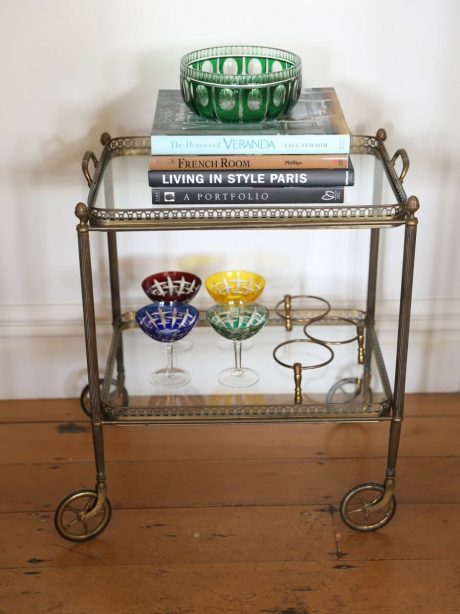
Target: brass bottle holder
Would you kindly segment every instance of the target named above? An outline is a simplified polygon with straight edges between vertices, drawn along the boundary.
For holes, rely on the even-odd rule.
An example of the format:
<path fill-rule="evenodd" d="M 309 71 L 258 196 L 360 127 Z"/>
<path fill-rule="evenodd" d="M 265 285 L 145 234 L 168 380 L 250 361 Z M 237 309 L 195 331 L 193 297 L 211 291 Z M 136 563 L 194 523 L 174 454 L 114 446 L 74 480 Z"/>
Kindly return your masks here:
<path fill-rule="evenodd" d="M 334 359 L 334 353 L 332 349 L 324 343 L 307 339 L 294 339 L 292 340 L 288 340 L 277 345 L 273 351 L 273 357 L 276 362 L 283 367 L 293 369 L 294 373 L 295 392 L 294 399 L 294 404 L 302 404 L 302 390 L 301 386 L 302 382 L 302 370 L 309 370 L 323 367 L 329 364 Z M 311 365 L 304 365 L 300 362 L 296 362 L 292 364 L 286 363 L 280 360 L 277 356 L 277 352 L 283 347 L 295 343 L 307 343 L 321 346 L 329 351 L 330 355 L 328 359 L 324 362 Z"/>
<path fill-rule="evenodd" d="M 333 345 L 343 345 L 357 341 L 358 345 L 358 364 L 364 364 L 365 359 L 364 340 L 364 326 L 349 318 L 334 316 L 328 318 L 328 322 L 339 322 L 356 326 L 356 335 L 348 339 L 342 340 L 328 340 L 316 338 L 307 331 L 308 327 L 314 324 L 319 320 L 323 318 L 324 316 L 313 318 L 308 322 L 305 325 L 303 329 L 304 333 L 308 339 L 324 344 L 328 346 Z"/>
<path fill-rule="evenodd" d="M 347 344 L 357 341 L 358 347 L 358 364 L 364 364 L 365 360 L 364 339 L 364 326 L 360 323 L 353 319 L 340 316 L 331 316 L 327 318 L 328 322 L 335 322 L 353 325 L 356 329 L 356 335 L 344 340 L 328 340 L 317 338 L 310 334 L 308 327 L 324 319 L 329 313 L 332 305 L 325 299 L 314 295 L 294 295 L 286 294 L 282 300 L 278 302 L 275 308 L 276 314 L 285 321 L 285 327 L 287 331 L 292 331 L 293 323 L 305 323 L 303 329 L 306 339 L 291 339 L 280 344 L 273 350 L 273 358 L 280 365 L 294 370 L 295 393 L 294 398 L 294 404 L 302 404 L 302 371 L 311 369 L 320 368 L 330 363 L 334 357 L 334 352 L 330 346 Z M 329 359 L 322 363 L 313 365 L 303 365 L 299 362 L 289 364 L 282 361 L 277 357 L 277 352 L 285 345 L 304 342 L 316 344 L 328 349 L 330 353 Z M 293 301 L 301 299 L 310 299 L 319 301 L 325 308 L 313 317 L 302 317 L 294 315 Z"/>
<path fill-rule="evenodd" d="M 293 323 L 302 323 L 311 321 L 312 317 L 306 318 L 299 317 L 293 315 L 293 311 L 292 302 L 299 299 L 312 299 L 318 301 L 325 306 L 324 310 L 317 315 L 314 316 L 314 319 L 320 319 L 326 316 L 331 309 L 330 303 L 325 299 L 321 297 L 310 295 L 292 295 L 286 294 L 282 300 L 278 302 L 275 308 L 276 314 L 285 321 L 285 327 L 287 331 L 292 331 Z"/>

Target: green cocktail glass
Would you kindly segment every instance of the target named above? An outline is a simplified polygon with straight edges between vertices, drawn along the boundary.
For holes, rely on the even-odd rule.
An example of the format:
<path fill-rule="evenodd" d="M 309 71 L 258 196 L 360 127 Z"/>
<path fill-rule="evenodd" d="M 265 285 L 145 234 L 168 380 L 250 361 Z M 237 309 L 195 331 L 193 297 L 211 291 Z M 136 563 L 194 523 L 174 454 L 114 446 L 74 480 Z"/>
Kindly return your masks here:
<path fill-rule="evenodd" d="M 209 308 L 206 313 L 207 320 L 216 332 L 223 337 L 233 341 L 235 366 L 225 369 L 219 373 L 218 379 L 223 385 L 234 388 L 248 387 L 254 385 L 259 379 L 257 372 L 248 368 L 243 368 L 241 362 L 242 342 L 256 334 L 268 322 L 269 310 L 261 304 L 256 303 L 249 305 L 227 308 L 222 305 L 215 305 Z"/>

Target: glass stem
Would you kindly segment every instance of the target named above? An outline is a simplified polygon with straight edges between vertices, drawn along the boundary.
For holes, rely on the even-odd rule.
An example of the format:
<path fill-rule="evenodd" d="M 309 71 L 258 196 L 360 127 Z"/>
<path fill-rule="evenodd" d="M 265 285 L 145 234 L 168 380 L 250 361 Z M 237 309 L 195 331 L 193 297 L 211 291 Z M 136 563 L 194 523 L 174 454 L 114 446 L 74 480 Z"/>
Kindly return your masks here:
<path fill-rule="evenodd" d="M 167 365 L 166 367 L 167 371 L 173 371 L 173 345 L 170 343 L 166 343 L 165 346 L 166 357 Z"/>
<path fill-rule="evenodd" d="M 233 341 L 234 345 L 234 349 L 235 367 L 235 373 L 239 375 L 242 371 L 241 363 L 242 347 L 242 342 L 239 340 L 235 340 Z"/>

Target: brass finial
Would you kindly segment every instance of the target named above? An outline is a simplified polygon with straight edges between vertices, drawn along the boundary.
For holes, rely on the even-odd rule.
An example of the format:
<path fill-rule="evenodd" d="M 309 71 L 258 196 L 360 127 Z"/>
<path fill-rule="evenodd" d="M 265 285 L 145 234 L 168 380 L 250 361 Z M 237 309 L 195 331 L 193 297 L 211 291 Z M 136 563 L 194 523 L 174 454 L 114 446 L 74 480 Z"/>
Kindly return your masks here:
<path fill-rule="evenodd" d="M 377 131 L 376 136 L 376 138 L 381 141 L 385 141 L 387 137 L 387 134 L 385 129 L 381 128 Z"/>
<path fill-rule="evenodd" d="M 407 207 L 409 212 L 412 216 L 416 213 L 420 206 L 419 201 L 417 197 L 413 195 L 412 195 L 408 198 L 407 203 Z"/>
<path fill-rule="evenodd" d="M 75 210 L 75 214 L 78 219 L 79 219 L 81 224 L 87 224 L 89 218 L 87 205 L 81 202 L 80 202 L 76 205 Z"/>
<path fill-rule="evenodd" d="M 420 206 L 418 198 L 416 196 L 412 195 L 407 200 L 407 205 L 406 203 L 408 214 L 408 219 L 409 223 L 415 223 L 417 222 L 417 218 L 415 217 L 415 213 L 416 213 Z"/>
<path fill-rule="evenodd" d="M 108 132 L 104 132 L 101 134 L 100 141 L 103 146 L 104 146 L 111 140 L 111 136 Z"/>

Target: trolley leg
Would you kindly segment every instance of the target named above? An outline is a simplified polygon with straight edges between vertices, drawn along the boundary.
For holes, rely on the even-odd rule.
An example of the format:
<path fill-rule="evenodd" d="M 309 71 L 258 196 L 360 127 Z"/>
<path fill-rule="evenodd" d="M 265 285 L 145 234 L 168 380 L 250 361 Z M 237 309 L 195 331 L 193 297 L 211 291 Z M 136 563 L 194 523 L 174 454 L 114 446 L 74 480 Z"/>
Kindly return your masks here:
<path fill-rule="evenodd" d="M 395 417 L 402 418 L 403 414 L 408 346 L 413 277 L 417 226 L 418 219 L 414 215 L 419 206 L 417 197 L 411 196 L 408 200 L 408 206 L 411 213 L 410 218 L 406 225 L 404 247 L 404 255 L 402 277 L 398 334 L 396 368 L 395 373 L 394 398 Z"/>
<path fill-rule="evenodd" d="M 102 427 L 102 413 L 100 399 L 99 374 L 97 348 L 96 326 L 90 248 L 88 214 L 87 206 L 80 203 L 75 210 L 81 222 L 77 225 L 80 267 L 83 311 L 86 349 L 89 392 L 91 408 L 91 418 L 97 477 L 97 481 L 105 481 L 103 442 Z"/>
<path fill-rule="evenodd" d="M 366 312 L 369 320 L 372 325 L 374 324 L 375 316 L 376 292 L 379 247 L 380 229 L 372 229 L 371 232 L 368 279 L 367 302 L 367 307 Z"/>
<path fill-rule="evenodd" d="M 368 280 L 366 310 L 367 325 L 374 326 L 375 316 L 376 294 L 378 265 L 380 229 L 372 229 L 371 232 L 369 258 Z M 363 378 L 361 385 L 362 398 L 365 403 L 369 403 L 372 397 L 371 386 L 371 373 L 372 345 L 369 341 L 369 335 L 366 330 L 363 355 L 360 355 L 361 360 L 361 364 L 364 363 Z"/>
<path fill-rule="evenodd" d="M 401 287 L 399 319 L 393 405 L 394 405 L 394 416 L 391 424 L 387 471 L 387 480 L 394 480 L 396 463 L 398 451 L 401 425 L 403 419 L 408 347 L 414 265 L 417 228 L 418 221 L 415 214 L 419 207 L 418 199 L 412 195 L 408 200 L 409 219 L 406 223 L 404 245 L 403 265 Z"/>
<path fill-rule="evenodd" d="M 102 385 L 104 380 L 100 378 L 99 383 L 101 390 L 106 396 L 102 400 L 112 406 L 126 406 L 129 402 L 129 398 L 128 393 L 124 385 L 125 379 L 123 344 L 122 336 L 120 336 L 117 346 L 117 351 L 116 360 L 117 368 L 116 379 L 112 379 L 107 385 L 105 391 Z M 107 235 L 108 243 L 108 252 L 112 313 L 112 324 L 113 330 L 118 326 L 121 318 L 121 311 L 120 290 L 118 266 L 117 240 L 115 231 L 108 231 Z M 91 418 L 91 405 L 89 385 L 84 387 L 80 396 L 80 404 L 84 412 Z"/>
<path fill-rule="evenodd" d="M 377 274 L 379 254 L 379 248 L 380 230 L 374 227 L 371 231 L 369 262 L 368 279 L 367 306 L 366 312 L 370 321 L 374 326 L 375 318 L 376 290 L 377 280 Z M 374 179 L 373 202 L 382 202 L 383 176 L 383 168 L 381 164 L 376 164 L 375 169 Z M 384 141 L 387 135 L 380 134 L 379 138 L 383 137 Z"/>
<path fill-rule="evenodd" d="M 121 307 L 118 260 L 117 241 L 117 236 L 115 231 L 108 231 L 107 235 L 110 285 L 112 313 L 112 324 L 114 328 L 119 321 L 121 314 Z M 113 174 L 111 165 L 109 165 L 104 174 L 104 190 L 107 208 L 114 208 L 115 206 Z M 120 337 L 117 354 L 117 371 L 116 392 L 120 397 L 123 391 L 125 370 L 124 369 L 123 346 L 122 338 Z M 106 146 L 111 137 L 106 133 L 101 134 L 101 145 Z"/>
<path fill-rule="evenodd" d="M 121 316 L 121 308 L 120 291 L 119 276 L 118 257 L 116 231 L 109 231 L 107 234 L 110 278 L 111 301 L 112 309 L 112 324 L 114 328 L 117 324 Z M 124 386 L 125 377 L 124 358 L 122 336 L 120 338 L 117 353 L 117 391 L 119 395 L 122 391 Z"/>
<path fill-rule="evenodd" d="M 404 409 L 404 401 L 412 292 L 417 224 L 415 214 L 419 207 L 418 199 L 412 195 L 407 202 L 407 217 L 405 229 L 403 262 L 400 303 L 397 348 L 392 420 L 390 429 L 386 475 L 384 485 L 371 483 L 362 484 L 351 489 L 344 497 L 340 505 L 340 513 L 343 520 L 349 527 L 361 531 L 370 531 L 378 529 L 387 524 L 394 515 L 396 508 L 396 501 L 394 496 L 395 484 L 395 473 Z M 367 305 L 373 310 L 373 298 L 376 294 L 373 290 Z"/>
<path fill-rule="evenodd" d="M 64 498 L 58 507 L 55 514 L 55 526 L 61 536 L 71 541 L 82 542 L 93 538 L 102 532 L 109 523 L 111 515 L 111 507 L 106 495 L 101 403 L 100 398 L 100 387 L 98 373 L 98 363 L 96 329 L 89 236 L 88 209 L 83 203 L 78 203 L 75 212 L 81 223 L 77 224 L 85 338 L 88 375 L 88 383 L 91 419 L 96 470 L 96 485 L 95 490 L 82 490 L 71 494 Z"/>

